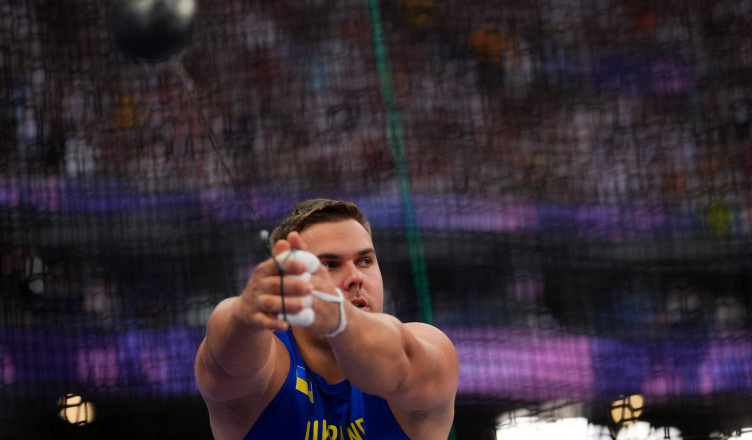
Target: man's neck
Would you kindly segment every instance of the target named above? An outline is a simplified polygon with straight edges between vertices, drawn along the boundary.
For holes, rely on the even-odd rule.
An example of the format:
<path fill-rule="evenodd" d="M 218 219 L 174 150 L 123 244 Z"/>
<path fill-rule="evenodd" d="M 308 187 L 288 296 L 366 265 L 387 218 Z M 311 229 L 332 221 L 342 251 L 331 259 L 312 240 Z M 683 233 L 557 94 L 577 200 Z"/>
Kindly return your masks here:
<path fill-rule="evenodd" d="M 324 378 L 327 382 L 331 384 L 340 382 L 347 379 L 338 364 L 335 357 L 330 343 L 324 338 L 313 334 L 304 328 L 298 327 L 294 327 L 292 333 L 297 346 L 303 360 L 308 367 L 313 371 Z"/>

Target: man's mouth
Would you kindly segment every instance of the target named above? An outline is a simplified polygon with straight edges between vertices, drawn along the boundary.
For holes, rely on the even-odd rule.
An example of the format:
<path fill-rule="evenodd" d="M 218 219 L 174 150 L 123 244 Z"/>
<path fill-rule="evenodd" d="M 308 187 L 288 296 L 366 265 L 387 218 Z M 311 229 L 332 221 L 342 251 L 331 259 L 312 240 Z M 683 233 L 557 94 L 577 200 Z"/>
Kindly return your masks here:
<path fill-rule="evenodd" d="M 354 298 L 349 302 L 355 306 L 361 309 L 367 310 L 369 309 L 367 301 L 363 298 Z"/>

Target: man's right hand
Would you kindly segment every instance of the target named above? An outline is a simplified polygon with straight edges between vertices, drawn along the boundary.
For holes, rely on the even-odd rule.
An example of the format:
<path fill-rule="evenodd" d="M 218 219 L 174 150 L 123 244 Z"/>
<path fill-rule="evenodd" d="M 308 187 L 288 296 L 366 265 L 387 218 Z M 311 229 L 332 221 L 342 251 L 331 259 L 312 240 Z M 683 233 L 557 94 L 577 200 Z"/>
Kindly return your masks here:
<path fill-rule="evenodd" d="M 289 328 L 289 324 L 278 317 L 283 311 L 282 305 L 284 300 L 284 314 L 296 314 L 305 308 L 304 297 L 310 295 L 313 290 L 313 285 L 310 281 L 297 278 L 293 276 L 286 276 L 281 281 L 281 274 L 275 262 L 271 258 L 257 265 L 243 291 L 234 305 L 233 316 L 250 329 L 259 330 L 271 330 L 284 331 Z M 284 265 L 284 275 L 298 275 L 306 273 L 306 264 L 289 258 Z M 278 255 L 292 249 L 291 243 L 286 240 L 281 240 L 274 245 L 274 254 Z M 281 292 L 284 288 L 284 298 Z"/>

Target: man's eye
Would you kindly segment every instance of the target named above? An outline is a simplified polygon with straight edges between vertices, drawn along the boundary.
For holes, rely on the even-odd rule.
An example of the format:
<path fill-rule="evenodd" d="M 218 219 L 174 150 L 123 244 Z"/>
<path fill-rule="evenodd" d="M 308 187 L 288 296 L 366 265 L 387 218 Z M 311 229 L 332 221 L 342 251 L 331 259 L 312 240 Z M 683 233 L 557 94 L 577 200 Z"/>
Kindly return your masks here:
<path fill-rule="evenodd" d="M 321 262 L 321 264 L 324 268 L 331 269 L 335 268 L 336 267 L 335 263 L 334 263 L 330 261 L 325 261 Z"/>
<path fill-rule="evenodd" d="M 372 263 L 372 259 L 370 258 L 364 258 L 360 260 L 359 261 L 360 266 L 365 267 L 367 267 L 371 265 Z"/>

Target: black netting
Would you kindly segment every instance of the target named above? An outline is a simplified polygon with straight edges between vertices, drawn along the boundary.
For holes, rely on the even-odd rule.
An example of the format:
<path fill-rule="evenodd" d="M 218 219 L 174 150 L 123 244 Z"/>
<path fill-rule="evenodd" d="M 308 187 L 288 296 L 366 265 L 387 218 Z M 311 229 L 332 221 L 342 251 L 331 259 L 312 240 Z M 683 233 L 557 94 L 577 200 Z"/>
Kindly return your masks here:
<path fill-rule="evenodd" d="M 752 6 L 748 0 L 645 1 L 641 0 L 338 0 L 198 0 L 191 42 L 179 53 L 148 62 L 130 57 L 111 37 L 107 0 L 0 0 L 0 251 L 2 255 L 0 329 L 0 438 L 209 438 L 208 417 L 193 380 L 193 357 L 214 304 L 240 290 L 254 263 L 266 257 L 258 231 L 270 228 L 301 198 L 325 196 L 356 201 L 372 221 L 387 293 L 387 309 L 402 319 L 432 321 L 454 340 L 462 362 L 455 430 L 458 439 L 492 438 L 497 415 L 522 408 L 541 415 L 552 402 L 577 403 L 592 423 L 615 428 L 608 416 L 613 401 L 636 393 L 646 398 L 642 418 L 655 426 L 676 426 L 687 439 L 726 435 L 751 424 L 752 366 L 751 308 L 752 154 Z M 88 410 L 97 413 L 93 424 L 70 424 Z"/>

